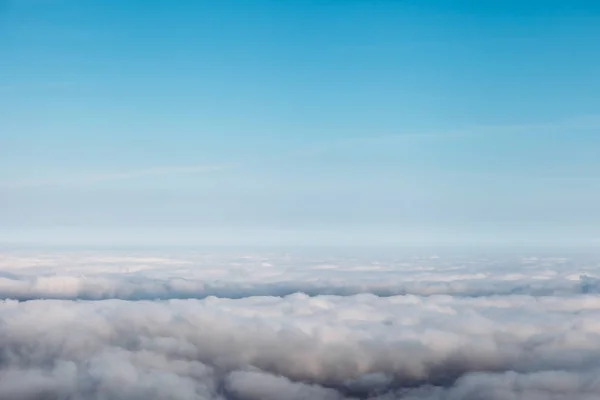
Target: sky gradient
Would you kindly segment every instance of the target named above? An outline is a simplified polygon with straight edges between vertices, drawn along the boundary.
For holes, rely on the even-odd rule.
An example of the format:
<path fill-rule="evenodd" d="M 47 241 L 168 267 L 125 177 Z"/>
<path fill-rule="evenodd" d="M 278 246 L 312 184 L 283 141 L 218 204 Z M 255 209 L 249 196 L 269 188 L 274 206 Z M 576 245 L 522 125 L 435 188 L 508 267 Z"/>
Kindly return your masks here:
<path fill-rule="evenodd" d="M 588 1 L 467 2 L 463 1 L 190 1 L 0 0 L 0 242 L 80 243 L 297 244 L 506 243 L 600 243 L 600 6 Z"/>

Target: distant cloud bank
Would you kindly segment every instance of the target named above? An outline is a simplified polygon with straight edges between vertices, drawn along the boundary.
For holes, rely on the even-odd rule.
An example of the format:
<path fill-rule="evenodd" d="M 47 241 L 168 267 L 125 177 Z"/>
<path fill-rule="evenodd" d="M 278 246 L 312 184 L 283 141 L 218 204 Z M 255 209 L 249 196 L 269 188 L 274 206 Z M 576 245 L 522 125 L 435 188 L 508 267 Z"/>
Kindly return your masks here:
<path fill-rule="evenodd" d="M 299 257 L 284 255 L 256 255 L 220 256 L 214 254 L 194 255 L 188 254 L 184 257 L 155 257 L 140 255 L 123 256 L 99 254 L 70 253 L 62 254 L 8 254 L 0 255 L 0 297 L 21 300 L 47 299 L 86 300 L 120 299 L 125 300 L 157 300 L 217 297 L 237 299 L 254 296 L 284 296 L 300 292 L 311 296 L 328 295 L 349 296 L 359 294 L 373 294 L 377 296 L 414 295 L 422 296 L 443 295 L 474 297 L 499 295 L 566 296 L 575 294 L 600 293 L 600 261 L 574 261 L 563 258 L 541 258 L 469 259 L 426 257 L 422 258 L 406 257 L 374 262 L 367 257 L 362 259 Z"/>

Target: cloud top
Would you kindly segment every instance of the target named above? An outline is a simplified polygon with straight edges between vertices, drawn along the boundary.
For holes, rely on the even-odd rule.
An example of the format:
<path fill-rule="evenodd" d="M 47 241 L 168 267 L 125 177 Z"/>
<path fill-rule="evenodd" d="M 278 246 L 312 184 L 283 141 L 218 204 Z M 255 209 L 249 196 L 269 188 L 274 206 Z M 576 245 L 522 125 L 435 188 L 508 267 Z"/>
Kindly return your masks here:
<path fill-rule="evenodd" d="M 98 253 L 8 254 L 0 255 L 0 297 L 23 300 L 40 299 L 78 299 L 87 300 L 120 299 L 124 300 L 202 298 L 210 296 L 230 298 L 241 298 L 253 296 L 284 296 L 299 292 L 312 296 L 325 295 L 347 296 L 364 293 L 386 296 L 411 294 L 420 296 L 449 295 L 475 297 L 497 295 L 567 296 L 574 294 L 600 293 L 599 260 L 591 259 L 573 260 L 555 257 L 517 257 L 464 259 L 456 257 L 396 257 L 375 261 L 368 256 L 356 257 L 323 257 L 285 254 L 251 255 L 195 254 L 163 255 L 109 255 Z"/>
<path fill-rule="evenodd" d="M 499 266 L 484 260 L 459 261 L 436 258 L 414 258 L 372 262 L 356 259 L 295 258 L 288 255 L 217 256 L 213 255 L 157 256 L 133 256 L 86 254 L 5 254 L 0 262 L 3 275 L 0 287 L 7 294 L 8 283 L 25 282 L 11 294 L 30 298 L 25 302 L 6 297 L 0 304 L 0 397 L 4 399 L 182 399 L 256 400 L 283 399 L 408 399 L 413 400 L 594 399 L 600 397 L 600 296 L 592 289 L 584 291 L 578 274 L 587 273 L 593 280 L 594 262 L 552 258 L 518 258 Z M 312 288 L 313 293 L 283 293 L 296 287 Z M 217 289 L 236 294 L 225 298 L 209 293 Z M 529 281 L 529 289 L 509 290 Z M 393 294 L 399 287 L 416 293 Z M 196 299 L 172 294 L 196 293 Z M 445 288 L 440 295 L 427 287 Z M 377 292 L 383 288 L 389 292 L 384 297 Z M 161 292 L 165 300 L 151 299 Z M 323 293 L 339 289 L 337 296 Z M 95 293 L 94 301 L 83 300 Z"/>

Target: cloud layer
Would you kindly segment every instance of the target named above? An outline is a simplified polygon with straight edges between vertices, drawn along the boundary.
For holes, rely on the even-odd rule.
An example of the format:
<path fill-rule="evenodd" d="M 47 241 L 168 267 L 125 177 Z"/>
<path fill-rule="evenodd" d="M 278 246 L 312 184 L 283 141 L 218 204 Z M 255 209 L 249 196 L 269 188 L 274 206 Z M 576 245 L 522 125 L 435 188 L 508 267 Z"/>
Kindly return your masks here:
<path fill-rule="evenodd" d="M 386 296 L 411 294 L 425 296 L 433 295 L 480 296 L 521 294 L 539 296 L 600 293 L 600 260 L 594 258 L 534 257 L 510 256 L 476 257 L 422 257 L 365 255 L 349 257 L 332 257 L 283 254 L 247 255 L 200 254 L 152 255 L 108 255 L 101 253 L 5 253 L 0 256 L 0 297 L 22 300 L 43 299 L 71 299 L 94 300 L 110 299 L 139 300 L 203 298 L 210 296 L 230 298 L 241 298 L 253 296 L 283 296 L 301 292 L 311 296 L 326 295 L 346 296 L 364 293 Z"/>
<path fill-rule="evenodd" d="M 226 400 L 327 399 L 494 400 L 597 399 L 600 395 L 600 301 L 594 285 L 597 265 L 593 259 L 539 258 L 393 258 L 376 261 L 374 257 L 356 258 L 297 257 L 288 255 L 230 256 L 203 254 L 174 256 L 130 256 L 82 253 L 4 254 L 0 261 L 2 300 L 0 304 L 0 399 L 219 399 Z M 296 288 L 307 288 L 313 292 L 286 294 Z"/>

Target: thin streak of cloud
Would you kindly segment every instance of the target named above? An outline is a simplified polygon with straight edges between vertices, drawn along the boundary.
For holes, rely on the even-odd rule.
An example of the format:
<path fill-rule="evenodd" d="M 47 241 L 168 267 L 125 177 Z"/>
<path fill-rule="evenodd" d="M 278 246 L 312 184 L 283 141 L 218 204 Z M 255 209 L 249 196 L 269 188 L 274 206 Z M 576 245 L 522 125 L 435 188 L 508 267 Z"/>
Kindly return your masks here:
<path fill-rule="evenodd" d="M 24 92 L 41 91 L 64 90 L 74 88 L 80 86 L 80 84 L 76 82 L 72 81 L 48 81 L 46 82 L 38 82 L 19 84 L 8 84 L 4 85 L 0 84 L 0 93 L 11 94 L 23 93 Z"/>
<path fill-rule="evenodd" d="M 344 148 L 371 145 L 390 145 L 394 143 L 405 144 L 410 142 L 421 141 L 459 140 L 491 135 L 524 135 L 534 133 L 538 134 L 547 133 L 557 133 L 562 131 L 583 130 L 600 129 L 600 116 L 593 115 L 569 118 L 550 123 L 499 125 L 486 125 L 432 132 L 415 132 L 384 134 L 380 135 L 350 137 L 324 143 L 297 151 L 294 155 L 302 157 L 313 156 Z"/>
<path fill-rule="evenodd" d="M 315 156 L 339 149 L 373 144 L 383 144 L 392 141 L 402 141 L 402 143 L 406 143 L 410 141 L 421 140 L 447 140 L 456 139 L 464 136 L 463 132 L 448 132 L 446 133 L 416 133 L 396 134 L 382 135 L 370 137 L 354 137 L 342 139 L 300 150 L 295 153 L 296 156 L 305 157 Z"/>
<path fill-rule="evenodd" d="M 165 166 L 113 172 L 82 174 L 56 178 L 0 182 L 0 187 L 29 187 L 85 185 L 113 181 L 119 181 L 153 177 L 160 177 L 178 175 L 187 175 L 204 174 L 226 170 L 231 168 L 231 165 L 193 165 L 191 166 Z"/>

